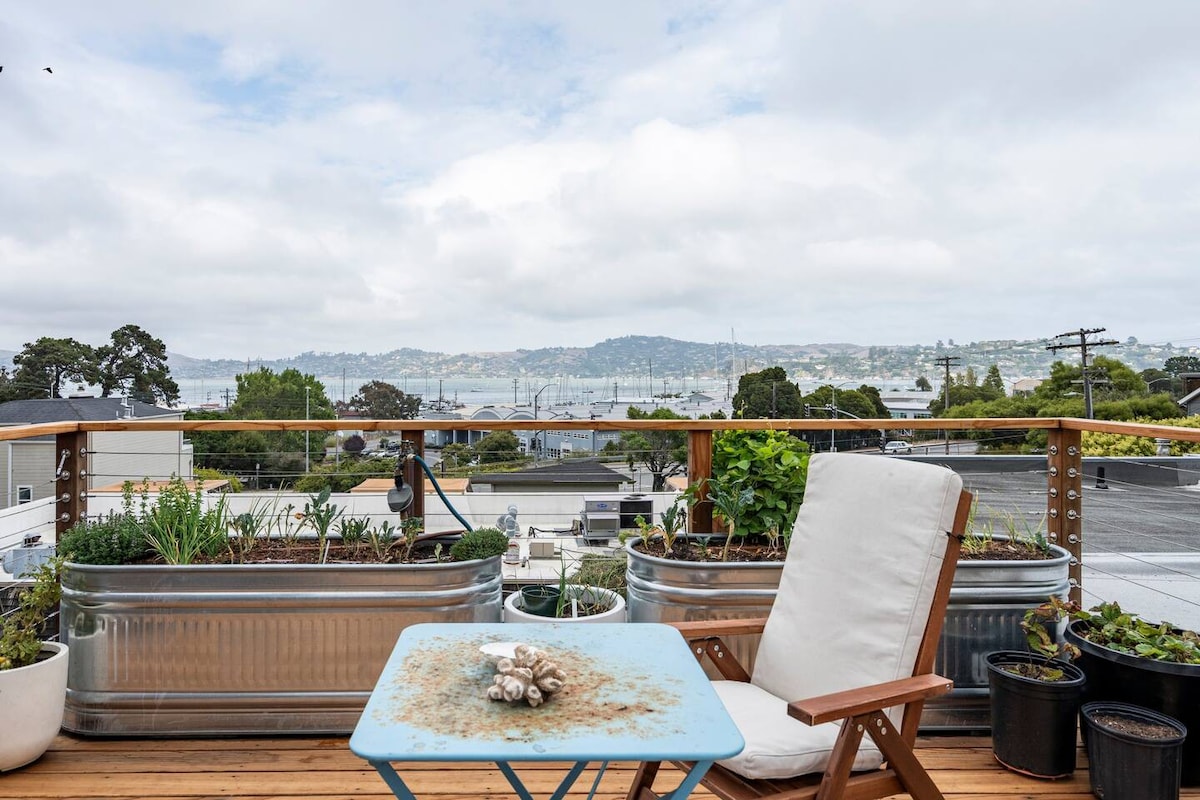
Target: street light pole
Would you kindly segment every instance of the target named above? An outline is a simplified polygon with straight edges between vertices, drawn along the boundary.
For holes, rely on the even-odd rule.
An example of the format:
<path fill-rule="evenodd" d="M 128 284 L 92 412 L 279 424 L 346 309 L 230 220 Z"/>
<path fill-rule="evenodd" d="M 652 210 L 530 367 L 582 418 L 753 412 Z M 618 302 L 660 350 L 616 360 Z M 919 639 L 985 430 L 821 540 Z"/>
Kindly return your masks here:
<path fill-rule="evenodd" d="M 832 398 L 831 409 L 833 419 L 837 419 L 838 411 L 836 401 L 836 389 L 853 381 L 844 381 L 836 386 L 831 385 Z M 830 452 L 837 452 L 835 436 L 835 429 L 831 428 L 830 437 Z"/>
<path fill-rule="evenodd" d="M 534 420 L 538 420 L 538 403 L 541 393 L 546 389 L 555 384 L 553 383 L 547 383 L 536 392 L 534 396 Z M 539 432 L 535 428 L 534 435 L 534 458 L 535 464 L 539 459 L 539 449 L 537 445 L 537 440 Z M 545 438 L 543 435 L 542 440 L 543 447 L 545 442 Z"/>

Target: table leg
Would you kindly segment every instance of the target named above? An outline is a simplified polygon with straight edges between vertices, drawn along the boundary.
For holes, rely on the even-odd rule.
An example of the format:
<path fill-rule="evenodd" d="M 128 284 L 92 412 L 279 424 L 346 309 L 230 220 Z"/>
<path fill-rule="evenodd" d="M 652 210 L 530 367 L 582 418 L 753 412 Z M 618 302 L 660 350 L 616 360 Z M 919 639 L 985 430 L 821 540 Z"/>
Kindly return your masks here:
<path fill-rule="evenodd" d="M 562 800 L 573 785 L 579 776 L 588 765 L 587 760 L 575 763 L 562 780 L 549 800 Z M 521 800 L 533 800 L 532 796 L 524 785 L 522 780 L 508 762 L 495 762 Z"/>
<path fill-rule="evenodd" d="M 385 761 L 368 761 L 377 771 L 398 800 L 416 800 L 412 793 L 389 762 Z"/>
<path fill-rule="evenodd" d="M 685 800 L 700 782 L 714 762 L 710 761 L 693 762 L 692 768 L 687 773 L 677 788 L 660 796 L 660 800 Z"/>

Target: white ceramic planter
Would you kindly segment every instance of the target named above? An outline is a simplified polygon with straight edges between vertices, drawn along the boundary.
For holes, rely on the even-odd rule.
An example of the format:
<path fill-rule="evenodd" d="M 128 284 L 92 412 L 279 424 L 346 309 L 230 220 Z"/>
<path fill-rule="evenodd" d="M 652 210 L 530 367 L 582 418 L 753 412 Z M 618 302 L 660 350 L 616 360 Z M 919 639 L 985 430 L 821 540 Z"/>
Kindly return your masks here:
<path fill-rule="evenodd" d="M 600 598 L 607 598 L 611 605 L 608 611 L 576 618 L 555 618 L 527 613 L 522 606 L 522 599 L 519 592 L 514 592 L 507 597 L 504 604 L 503 622 L 526 623 L 609 623 L 624 622 L 626 618 L 626 606 L 624 598 L 619 594 L 611 590 L 597 587 L 567 586 L 567 591 L 569 596 L 573 593 L 593 602 Z"/>
<path fill-rule="evenodd" d="M 11 770 L 35 761 L 46 751 L 58 733 L 62 723 L 67 679 L 68 647 L 62 643 L 45 642 L 42 650 L 55 653 L 50 658 L 21 668 L 0 671 L 0 720 L 4 720 L 4 732 L 0 739 L 0 771 Z"/>

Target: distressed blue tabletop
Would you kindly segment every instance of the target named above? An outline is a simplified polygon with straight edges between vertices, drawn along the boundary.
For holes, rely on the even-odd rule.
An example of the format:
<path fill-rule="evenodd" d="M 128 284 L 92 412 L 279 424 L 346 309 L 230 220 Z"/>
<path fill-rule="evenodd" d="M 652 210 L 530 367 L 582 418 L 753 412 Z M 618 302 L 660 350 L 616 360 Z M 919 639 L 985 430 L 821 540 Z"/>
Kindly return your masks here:
<path fill-rule="evenodd" d="M 731 756 L 743 749 L 742 739 L 682 637 L 671 627 L 655 623 L 619 624 L 516 624 L 430 623 L 410 626 L 402 632 L 350 740 L 351 751 L 371 761 L 533 761 L 668 760 L 711 761 Z M 522 642 L 546 651 L 567 674 L 565 687 L 540 706 L 489 700 L 485 694 L 495 672 L 495 663 L 478 649 L 493 642 Z"/>

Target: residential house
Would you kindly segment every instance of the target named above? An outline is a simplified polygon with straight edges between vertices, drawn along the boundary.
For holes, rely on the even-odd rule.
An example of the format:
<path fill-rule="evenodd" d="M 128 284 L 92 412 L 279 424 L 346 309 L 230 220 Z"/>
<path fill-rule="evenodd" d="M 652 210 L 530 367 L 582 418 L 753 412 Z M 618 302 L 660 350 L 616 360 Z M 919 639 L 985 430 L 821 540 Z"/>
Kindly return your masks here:
<path fill-rule="evenodd" d="M 193 460 L 191 446 L 180 431 L 120 431 L 116 432 L 95 432 L 89 435 L 88 480 L 89 489 L 145 479 L 166 479 L 176 475 L 188 479 L 193 478 Z M 183 419 L 184 411 L 162 408 L 125 397 L 84 397 L 20 400 L 0 404 L 0 426 L 62 422 L 149 419 L 176 421 Z M 57 460 L 54 435 L 0 443 L 0 509 L 55 495 Z"/>

